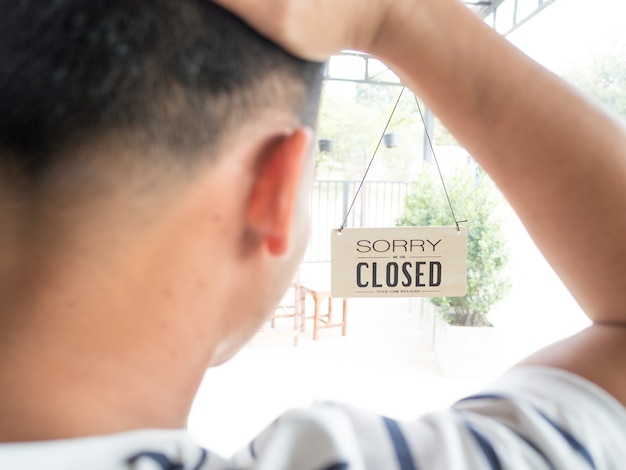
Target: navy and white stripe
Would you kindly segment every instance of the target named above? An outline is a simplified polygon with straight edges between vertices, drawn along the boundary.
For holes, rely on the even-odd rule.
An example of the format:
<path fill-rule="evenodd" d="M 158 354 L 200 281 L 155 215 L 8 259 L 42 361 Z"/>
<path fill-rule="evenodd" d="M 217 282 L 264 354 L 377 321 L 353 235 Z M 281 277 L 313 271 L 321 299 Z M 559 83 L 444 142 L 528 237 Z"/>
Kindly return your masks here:
<path fill-rule="evenodd" d="M 622 470 L 626 461 L 626 411 L 621 404 L 594 385 L 570 373 L 542 368 L 526 368 L 507 373 L 484 393 L 460 401 L 447 412 L 430 414 L 414 422 L 404 422 L 367 413 L 342 405 L 319 404 L 308 409 L 291 411 L 282 416 L 233 459 L 225 459 L 198 446 L 185 431 L 141 431 L 109 436 L 44 443 L 0 444 L 0 467 L 15 470 L 84 470 L 269 470 L 361 470 L 370 469 L 399 470 L 503 470 L 510 469 Z"/>
<path fill-rule="evenodd" d="M 395 420 L 388 418 L 383 418 L 383 422 L 389 433 L 389 436 L 393 444 L 395 451 L 398 465 L 400 470 L 418 470 L 412 455 L 411 450 L 398 422 Z"/>

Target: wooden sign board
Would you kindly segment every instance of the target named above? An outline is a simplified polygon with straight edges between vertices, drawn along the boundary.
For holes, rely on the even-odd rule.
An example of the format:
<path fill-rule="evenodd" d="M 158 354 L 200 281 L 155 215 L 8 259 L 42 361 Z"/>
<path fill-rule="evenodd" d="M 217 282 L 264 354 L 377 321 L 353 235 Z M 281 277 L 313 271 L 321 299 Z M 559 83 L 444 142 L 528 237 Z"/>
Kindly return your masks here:
<path fill-rule="evenodd" d="M 467 229 L 454 227 L 397 227 L 381 229 L 374 228 L 334 230 L 331 235 L 331 296 L 338 298 L 375 297 L 457 297 L 464 296 L 466 292 L 467 254 Z"/>

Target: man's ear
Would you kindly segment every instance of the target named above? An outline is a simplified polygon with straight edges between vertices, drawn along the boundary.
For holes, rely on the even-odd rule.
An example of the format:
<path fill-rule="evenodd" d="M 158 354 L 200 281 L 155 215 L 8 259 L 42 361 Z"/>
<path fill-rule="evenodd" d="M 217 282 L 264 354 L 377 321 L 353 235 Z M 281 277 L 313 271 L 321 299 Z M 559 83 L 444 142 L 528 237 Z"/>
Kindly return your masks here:
<path fill-rule="evenodd" d="M 256 236 L 255 238 L 263 242 L 272 256 L 283 256 L 289 248 L 298 196 L 298 188 L 303 181 L 305 166 L 309 157 L 309 151 L 313 137 L 313 132 L 306 128 L 299 128 L 290 134 L 277 137 L 263 152 L 259 157 L 256 174 L 247 208 L 248 226 Z"/>

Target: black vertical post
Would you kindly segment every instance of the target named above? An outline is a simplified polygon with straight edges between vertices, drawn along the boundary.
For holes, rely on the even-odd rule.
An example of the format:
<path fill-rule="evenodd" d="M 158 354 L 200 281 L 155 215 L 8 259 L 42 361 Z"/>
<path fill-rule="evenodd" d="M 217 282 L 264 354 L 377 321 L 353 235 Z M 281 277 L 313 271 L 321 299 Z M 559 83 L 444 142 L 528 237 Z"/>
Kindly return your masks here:
<path fill-rule="evenodd" d="M 424 124 L 425 130 L 423 138 L 423 158 L 424 162 L 431 163 L 433 159 L 432 151 L 428 137 L 429 135 L 434 144 L 434 118 L 433 113 L 427 108 L 425 109 L 424 120 L 425 120 Z"/>
<path fill-rule="evenodd" d="M 343 191 L 343 214 L 342 219 L 346 221 L 344 227 L 345 228 L 349 226 L 349 220 L 347 220 L 348 211 L 349 207 L 349 182 L 350 181 L 344 180 L 342 185 Z"/>

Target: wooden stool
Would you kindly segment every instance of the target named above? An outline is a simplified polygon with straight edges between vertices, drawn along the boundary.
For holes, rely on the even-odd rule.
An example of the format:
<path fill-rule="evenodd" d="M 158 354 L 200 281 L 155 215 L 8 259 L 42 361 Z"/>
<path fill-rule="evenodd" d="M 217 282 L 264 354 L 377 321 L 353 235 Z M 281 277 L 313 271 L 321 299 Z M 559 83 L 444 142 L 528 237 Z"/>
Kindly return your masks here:
<path fill-rule="evenodd" d="M 333 299 L 329 290 L 320 290 L 301 285 L 300 287 L 301 293 L 301 312 L 304 319 L 312 317 L 306 317 L 304 297 L 308 294 L 312 297 L 314 304 L 314 313 L 313 317 L 314 322 L 313 331 L 313 339 L 318 340 L 319 334 L 319 330 L 329 328 L 342 327 L 342 336 L 346 336 L 347 328 L 347 316 L 348 312 L 347 303 L 347 299 L 342 299 L 342 318 L 341 322 L 333 323 Z M 327 310 L 325 314 L 320 313 L 320 304 L 327 299 Z M 301 328 L 304 332 L 304 321 Z"/>
<path fill-rule="evenodd" d="M 294 280 L 285 294 L 281 302 L 276 308 L 270 322 L 272 328 L 275 328 L 276 318 L 293 318 L 293 345 L 298 347 L 300 332 L 304 330 L 304 294 L 297 280 Z M 291 295 L 291 290 L 293 290 L 293 298 Z"/>

